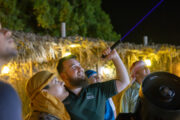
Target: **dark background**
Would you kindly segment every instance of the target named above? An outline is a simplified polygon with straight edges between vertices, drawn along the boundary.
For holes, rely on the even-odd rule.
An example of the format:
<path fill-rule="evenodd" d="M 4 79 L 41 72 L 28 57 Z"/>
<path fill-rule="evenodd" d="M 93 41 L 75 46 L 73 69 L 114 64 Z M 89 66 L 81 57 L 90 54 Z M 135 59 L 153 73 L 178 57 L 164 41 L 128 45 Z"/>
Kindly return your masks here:
<path fill-rule="evenodd" d="M 156 43 L 160 43 L 176 45 L 180 45 L 180 2 L 173 2 L 173 0 L 164 0 L 164 2 L 154 11 L 137 27 L 122 41 L 140 44 L 138 43 L 143 43 L 143 36 L 147 34 L 148 38 L 149 44 Z M 131 1 L 133 0 L 102 0 L 102 7 L 105 12 L 110 15 L 112 25 L 113 25 L 115 31 L 123 36 L 144 16 L 161 0 L 146 0 L 142 1 L 138 0 Z"/>

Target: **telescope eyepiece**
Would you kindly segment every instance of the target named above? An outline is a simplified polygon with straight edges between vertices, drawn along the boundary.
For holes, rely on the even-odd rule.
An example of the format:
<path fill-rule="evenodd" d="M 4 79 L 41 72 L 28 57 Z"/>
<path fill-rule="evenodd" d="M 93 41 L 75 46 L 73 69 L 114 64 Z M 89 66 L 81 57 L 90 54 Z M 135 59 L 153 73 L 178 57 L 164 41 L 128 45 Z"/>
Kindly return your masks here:
<path fill-rule="evenodd" d="M 175 95 L 175 91 L 172 89 L 166 86 L 162 85 L 161 87 L 160 85 L 159 91 L 163 102 L 168 102 L 172 101 Z"/>

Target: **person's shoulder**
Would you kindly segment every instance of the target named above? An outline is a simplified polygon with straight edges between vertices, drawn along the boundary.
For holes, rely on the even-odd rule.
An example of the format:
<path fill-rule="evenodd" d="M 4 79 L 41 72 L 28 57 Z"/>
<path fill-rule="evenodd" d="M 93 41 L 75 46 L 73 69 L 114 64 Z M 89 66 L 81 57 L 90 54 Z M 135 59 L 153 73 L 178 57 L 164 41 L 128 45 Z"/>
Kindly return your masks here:
<path fill-rule="evenodd" d="M 87 89 L 98 89 L 102 87 L 103 86 L 109 85 L 113 83 L 115 83 L 116 80 L 111 80 L 107 81 L 96 83 L 89 85 L 86 87 L 84 88 Z"/>
<path fill-rule="evenodd" d="M 94 83 L 89 85 L 85 88 L 92 88 L 96 87 L 102 83 Z"/>
<path fill-rule="evenodd" d="M 97 87 L 102 83 L 93 83 L 95 84 L 91 84 L 85 87 L 84 90 L 87 91 L 95 91 L 99 88 Z"/>

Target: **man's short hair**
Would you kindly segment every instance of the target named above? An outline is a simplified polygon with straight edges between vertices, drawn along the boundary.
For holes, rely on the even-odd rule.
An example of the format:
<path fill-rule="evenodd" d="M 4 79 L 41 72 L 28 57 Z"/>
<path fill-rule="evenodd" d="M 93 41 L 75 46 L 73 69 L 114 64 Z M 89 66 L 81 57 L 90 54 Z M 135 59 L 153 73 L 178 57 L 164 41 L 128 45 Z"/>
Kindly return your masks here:
<path fill-rule="evenodd" d="M 74 59 L 76 59 L 76 56 L 74 55 L 70 55 L 65 57 L 64 57 L 60 59 L 57 66 L 57 70 L 59 74 L 63 71 L 63 62 L 67 60 Z"/>

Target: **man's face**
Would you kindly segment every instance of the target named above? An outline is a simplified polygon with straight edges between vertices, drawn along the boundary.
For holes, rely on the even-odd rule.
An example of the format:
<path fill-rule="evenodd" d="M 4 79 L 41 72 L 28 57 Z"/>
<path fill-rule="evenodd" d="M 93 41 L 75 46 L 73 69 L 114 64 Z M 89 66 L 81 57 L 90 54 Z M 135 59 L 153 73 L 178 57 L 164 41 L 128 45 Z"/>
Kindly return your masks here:
<path fill-rule="evenodd" d="M 16 45 L 15 45 L 14 41 L 11 36 L 11 32 L 10 31 L 1 29 L 0 32 L 0 59 L 7 60 L 8 60 L 12 57 L 17 55 Z"/>
<path fill-rule="evenodd" d="M 66 80 L 64 81 L 67 82 L 72 86 L 77 87 L 82 87 L 87 85 L 88 84 L 87 80 L 85 76 L 84 70 L 81 66 L 79 62 L 75 59 L 69 59 L 71 60 L 67 60 L 63 62 L 63 69 L 64 67 L 62 74 L 64 74 Z"/>
<path fill-rule="evenodd" d="M 137 71 L 135 75 L 136 77 L 137 82 L 142 83 L 143 79 L 149 74 L 150 74 L 150 70 L 147 68 L 149 67 L 143 66 L 141 68 L 140 67 L 138 71 Z"/>
<path fill-rule="evenodd" d="M 92 84 L 96 83 L 101 82 L 100 76 L 96 75 L 98 74 L 93 74 L 89 79 L 89 83 Z"/>

